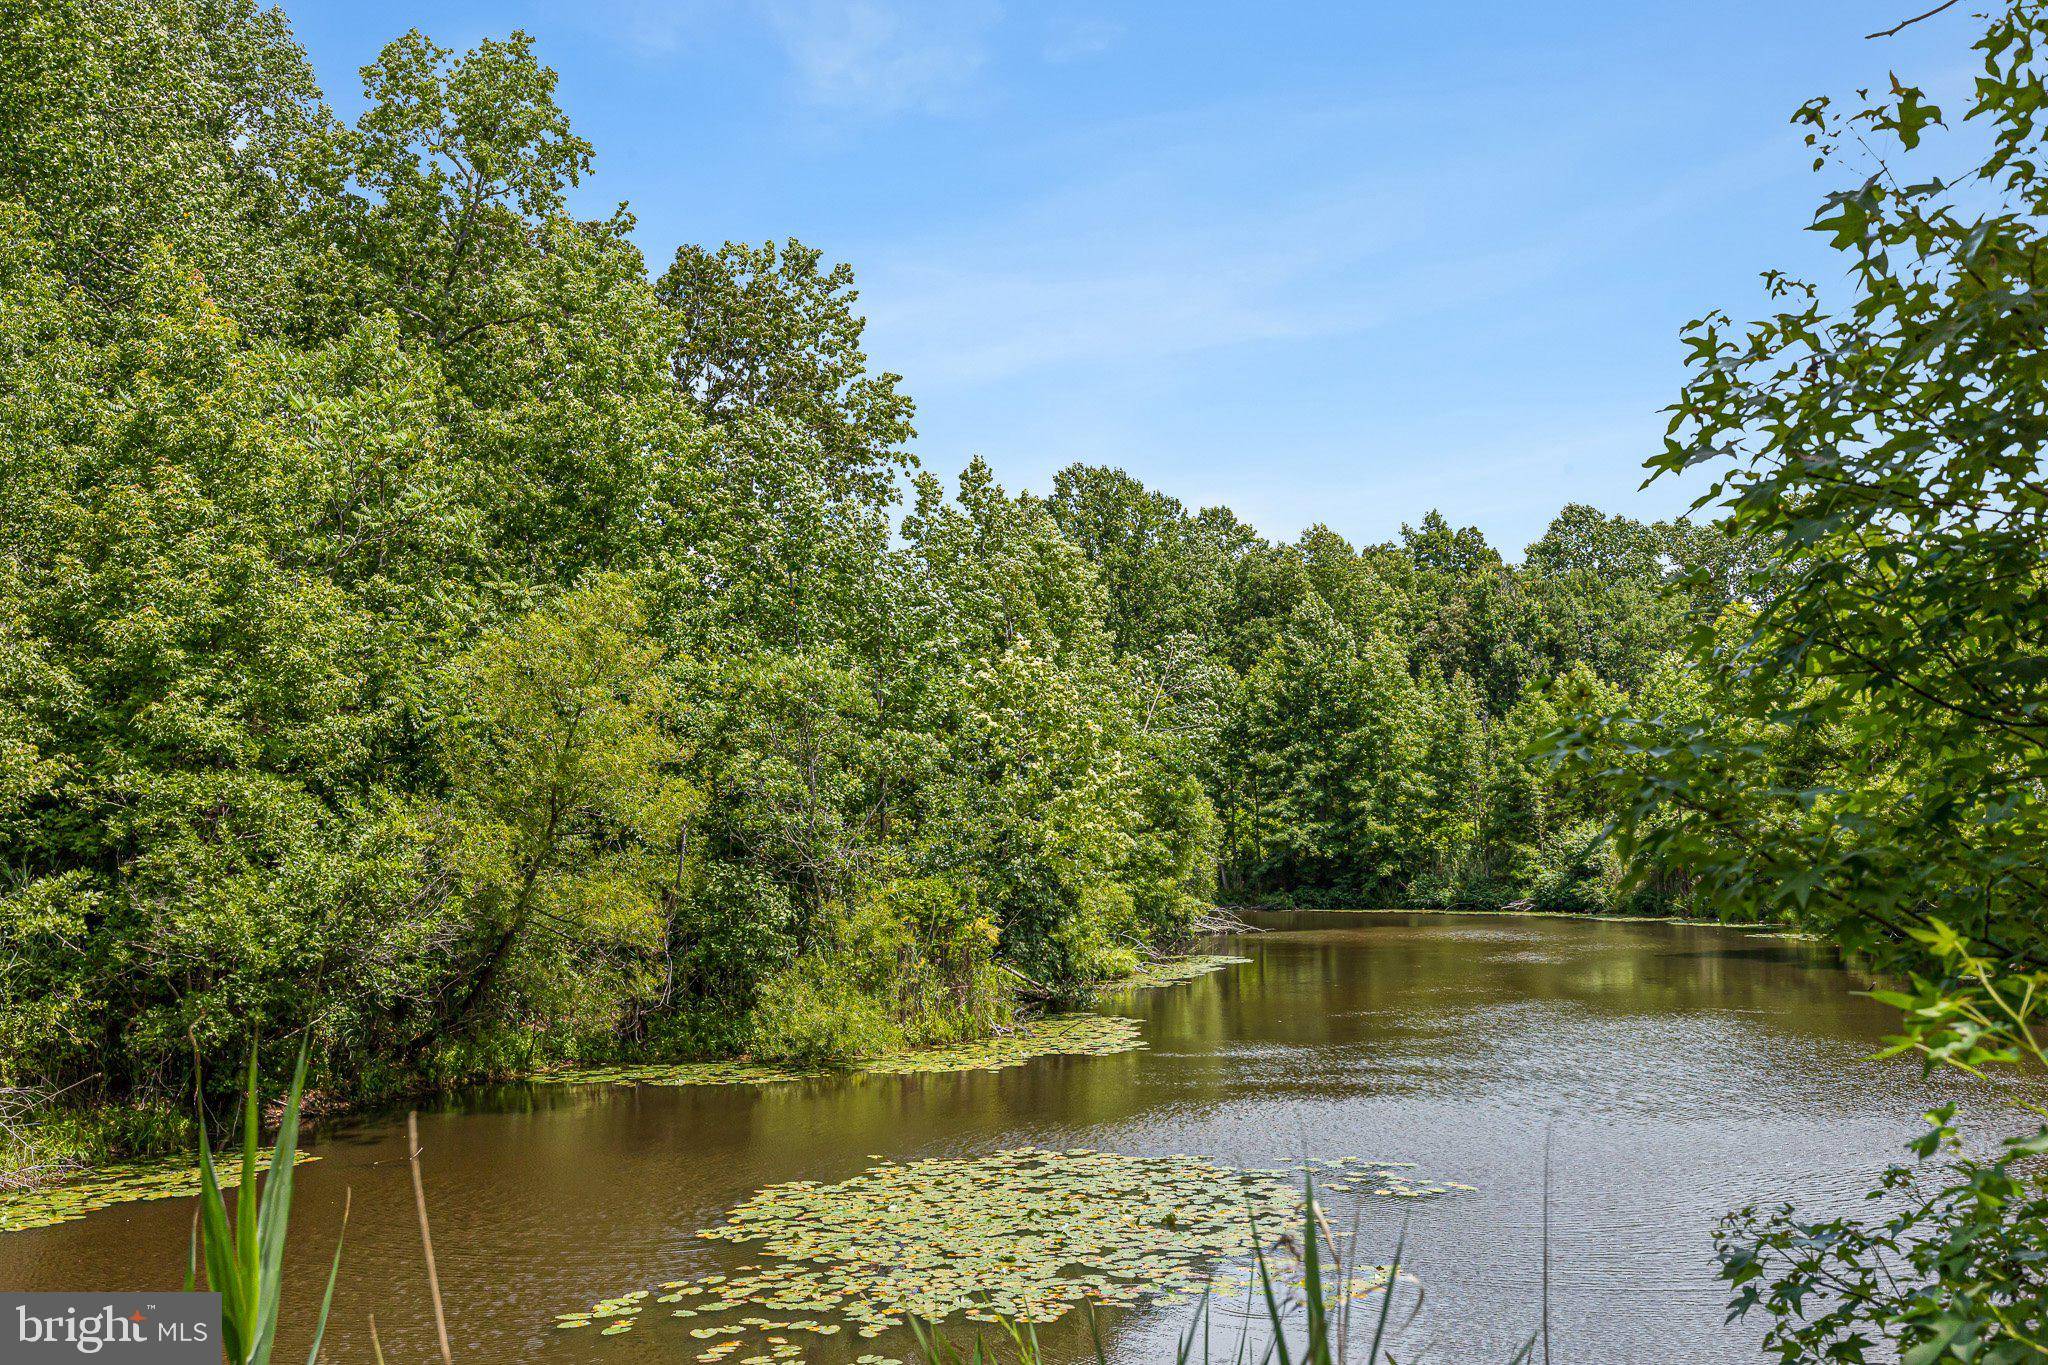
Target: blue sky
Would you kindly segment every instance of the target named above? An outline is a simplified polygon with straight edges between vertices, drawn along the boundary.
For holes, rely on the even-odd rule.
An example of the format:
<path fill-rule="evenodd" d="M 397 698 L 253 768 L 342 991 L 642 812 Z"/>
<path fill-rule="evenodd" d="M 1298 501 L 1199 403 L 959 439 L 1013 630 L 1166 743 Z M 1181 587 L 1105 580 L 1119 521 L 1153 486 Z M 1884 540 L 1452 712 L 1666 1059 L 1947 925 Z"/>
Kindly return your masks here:
<path fill-rule="evenodd" d="M 1116 5 L 1047 0 L 299 0 L 286 6 L 339 112 L 360 107 L 357 68 L 407 26 L 456 47 L 520 26 L 561 74 L 560 98 L 599 156 L 580 202 L 594 212 L 627 199 L 657 272 L 680 243 L 797 236 L 857 269 L 875 364 L 902 373 L 919 404 L 920 458 L 947 477 L 980 452 L 1009 486 L 1041 489 L 1071 460 L 1116 464 L 1194 505 L 1222 502 L 1276 538 L 1322 521 L 1357 541 L 1381 540 L 1436 506 L 1515 555 L 1567 500 L 1647 517 L 1679 511 L 1683 490 L 1636 490 L 1680 377 L 1679 327 L 1710 307 L 1751 311 L 1766 265 L 1838 274 L 1802 229 L 1821 186 L 1787 117 L 1806 96 L 1882 81 L 1889 65 L 1941 91 L 1967 76 L 1970 24 L 1962 9 L 1881 43 L 1861 36 L 1924 7 L 1911 0 L 1614 0 Z"/>

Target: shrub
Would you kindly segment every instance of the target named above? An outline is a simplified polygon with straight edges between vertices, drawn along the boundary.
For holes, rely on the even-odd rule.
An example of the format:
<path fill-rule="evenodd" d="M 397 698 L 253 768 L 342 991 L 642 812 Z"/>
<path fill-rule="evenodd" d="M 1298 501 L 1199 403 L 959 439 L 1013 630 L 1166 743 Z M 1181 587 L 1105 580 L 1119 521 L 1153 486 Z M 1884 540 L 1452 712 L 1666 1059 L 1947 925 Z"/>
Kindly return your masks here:
<path fill-rule="evenodd" d="M 982 1036 L 1009 1019 L 1014 997 L 993 956 L 999 937 L 994 921 L 982 913 L 971 892 L 942 877 L 924 877 L 893 880 L 862 900 L 846 925 L 846 951 L 874 995 L 887 1003 L 908 1042 L 925 1044 Z"/>
<path fill-rule="evenodd" d="M 716 863 L 707 870 L 701 887 L 686 902 L 670 933 L 678 981 L 690 1001 L 719 1004 L 742 1014 L 753 1001 L 764 979 L 795 952 L 794 913 L 786 887 L 758 868 L 736 863 Z"/>
<path fill-rule="evenodd" d="M 838 1065 L 902 1046 L 947 1042 L 986 1035 L 1009 1018 L 1015 1001 L 993 957 L 997 934 L 993 922 L 979 912 L 971 895 L 942 877 L 894 879 L 859 897 L 851 908 L 832 903 L 821 914 L 814 947 L 760 983 L 751 1025 L 751 1050 L 761 1058 L 811 1065 Z"/>
<path fill-rule="evenodd" d="M 836 1066 L 884 1052 L 903 1043 L 903 1033 L 886 1011 L 843 970 L 843 964 L 808 953 L 761 983 L 753 1018 L 752 1050 L 758 1058 L 807 1066 Z"/>
<path fill-rule="evenodd" d="M 1137 911 L 1130 892 L 1119 885 L 1099 885 L 1082 890 L 1072 912 L 1058 923 L 1052 935 L 1054 945 L 1063 959 L 1068 980 L 1079 983 L 1110 980 L 1133 973 L 1140 963 L 1132 944 Z"/>
<path fill-rule="evenodd" d="M 2037 1360 L 2048 1323 L 2048 1285 L 2041 1274 L 2048 1261 L 2048 1192 L 2038 1176 L 2039 1160 L 2048 1150 L 2048 1125 L 2004 1141 L 1994 1156 L 1968 1155 L 1953 1125 L 1954 1104 L 1929 1114 L 1930 1129 L 1912 1144 L 1921 1166 L 1893 1165 L 1869 1194 L 1875 1217 L 1802 1218 L 1790 1204 L 1768 1211 L 1751 1206 L 1729 1216 L 1716 1233 L 1723 1277 L 1735 1291 L 1730 1314 L 1740 1317 L 1760 1308 L 1770 1317 L 1764 1344 L 1782 1360 L 1863 1360 L 1872 1342 L 1885 1341 L 1910 1362 Z M 1931 1160 L 1943 1151 L 1952 1158 L 1943 1165 Z"/>
<path fill-rule="evenodd" d="M 1621 881 L 1619 868 L 1599 822 L 1581 820 L 1566 823 L 1545 833 L 1536 845 L 1517 848 L 1511 880 L 1526 888 L 1528 896 L 1537 909 L 1562 912 L 1597 912 L 1613 908 L 1618 903 Z"/>

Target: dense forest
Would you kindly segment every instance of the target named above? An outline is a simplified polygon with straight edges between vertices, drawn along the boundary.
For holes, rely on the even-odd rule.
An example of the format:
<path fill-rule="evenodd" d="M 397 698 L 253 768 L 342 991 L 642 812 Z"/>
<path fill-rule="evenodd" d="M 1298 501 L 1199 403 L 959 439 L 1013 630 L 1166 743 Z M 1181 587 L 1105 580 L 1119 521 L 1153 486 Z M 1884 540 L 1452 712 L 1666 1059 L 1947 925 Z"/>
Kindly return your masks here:
<path fill-rule="evenodd" d="M 978 460 L 948 488 L 907 453 L 915 411 L 901 379 L 868 361 L 852 270 L 799 243 L 683 248 L 657 273 L 634 244 L 630 212 L 578 218 L 568 198 L 593 163 L 523 35 L 456 54 L 408 32 L 361 73 L 367 109 L 350 125 L 330 114 L 282 15 L 239 0 L 61 0 L 0 10 L 0 939 L 0 1081 L 19 1094 L 131 1100 L 138 1134 L 204 1071 L 227 1078 L 252 1032 L 277 1048 L 310 1029 L 318 1084 L 333 1099 L 619 1050 L 823 1060 L 997 1027 L 1021 996 L 1068 997 L 1180 939 L 1210 902 L 1645 909 L 1683 902 L 1684 877 L 1623 878 L 1597 786 L 1539 753 L 1566 714 L 1636 700 L 1683 709 L 1693 684 L 1672 645 L 1740 593 L 1739 543 L 1714 524 L 1647 525 L 1569 506 L 1518 563 L 1433 512 L 1394 543 L 1355 546 L 1326 526 L 1274 544 L 1221 507 L 1193 511 L 1113 468 L 1070 466 L 1044 496 L 1006 491 Z"/>
<path fill-rule="evenodd" d="M 1518 559 L 1433 511 L 1388 543 L 1358 545 L 1322 525 L 1277 543 L 1220 506 L 1196 510 L 1114 468 L 1076 463 L 1040 492 L 1011 492 L 977 459 L 949 483 L 919 465 L 907 381 L 869 360 L 852 268 L 801 242 L 682 247 L 657 271 L 626 207 L 589 219 L 571 204 L 593 161 L 524 35 L 454 53 L 408 32 L 362 72 L 363 114 L 335 117 L 281 14 L 244 0 L 0 0 L 0 1119 L 10 1180 L 65 1161 L 183 1144 L 194 1080 L 223 1092 L 256 1041 L 267 1075 L 309 1046 L 317 1100 L 330 1106 L 579 1058 L 737 1056 L 820 1064 L 1001 1029 L 1024 1004 L 1078 999 L 1188 939 L 1212 906 L 1523 908 L 1783 920 L 1855 954 L 1928 1067 L 2047 1066 L 2048 576 L 2048 287 L 2048 3 L 2014 0 L 1984 18 L 1960 151 L 1939 108 L 1910 83 L 1798 111 L 1818 171 L 1841 177 L 1814 221 L 1843 268 L 1824 288 L 1771 272 L 1762 318 L 1707 313 L 1685 330 L 1688 375 L 1651 474 L 1704 481 L 1692 518 L 1652 525 L 1569 505 Z M 1910 1167 L 1883 1176 L 1869 1220 L 1746 1209 L 1722 1228 L 1723 1272 L 1784 1360 L 1857 1360 L 1893 1341 L 1917 1360 L 2029 1360 L 2047 1355 L 2047 1110 L 2015 1088 L 2027 1127 L 1985 1156 L 1936 1108 Z"/>

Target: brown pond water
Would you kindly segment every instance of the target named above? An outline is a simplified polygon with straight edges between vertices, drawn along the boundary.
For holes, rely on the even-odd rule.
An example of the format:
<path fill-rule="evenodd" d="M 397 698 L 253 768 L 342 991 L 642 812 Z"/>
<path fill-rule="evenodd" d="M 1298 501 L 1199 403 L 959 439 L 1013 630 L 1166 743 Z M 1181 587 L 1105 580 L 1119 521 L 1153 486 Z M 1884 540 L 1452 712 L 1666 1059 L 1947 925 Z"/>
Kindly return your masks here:
<path fill-rule="evenodd" d="M 762 1186 L 793 1180 L 840 1181 L 886 1159 L 976 1155 L 1031 1144 L 1143 1155 L 1185 1153 L 1248 1167 L 1347 1156 L 1416 1163 L 1422 1175 L 1478 1187 L 1440 1200 L 1368 1201 L 1356 1215 L 1366 1258 L 1385 1261 L 1407 1220 L 1406 1261 L 1427 1291 L 1401 1359 L 1507 1360 L 1539 1323 L 1545 1135 L 1551 1134 L 1552 1359 L 1575 1362 L 1754 1360 L 1755 1327 L 1725 1327 L 1709 1233 L 1720 1212 L 1753 1199 L 1847 1208 L 1915 1130 L 1915 1115 L 1951 1087 L 1921 1079 L 1914 1064 L 1865 1062 L 1889 1025 L 1889 1011 L 1851 994 L 1862 983 L 1810 946 L 1728 930 L 1654 923 L 1478 916 L 1292 914 L 1260 917 L 1271 931 L 1217 943 L 1254 961 L 1177 987 L 1114 996 L 1102 1008 L 1143 1020 L 1150 1050 L 1114 1056 L 1044 1059 L 1003 1071 L 704 1087 L 509 1086 L 465 1095 L 419 1117 L 433 1229 L 457 1361 L 608 1365 L 694 1361 L 707 1344 L 656 1308 L 628 1335 L 551 1330 L 552 1317 L 626 1290 L 761 1261 L 760 1252 L 693 1236 Z M 434 1349 L 400 1117 L 322 1132 L 300 1177 L 282 1359 L 299 1358 L 346 1187 L 355 1201 L 326 1360 L 367 1361 L 372 1313 L 392 1365 L 428 1360 Z M 122 1205 L 61 1226 L 0 1236 L 0 1286 L 11 1290 L 177 1288 L 184 1269 L 191 1203 L 178 1200 Z M 1187 1306 L 1104 1314 L 1112 1359 L 1170 1361 Z M 895 1333 L 877 1340 L 817 1339 L 805 1349 L 811 1365 L 838 1365 L 865 1351 L 908 1357 L 911 1343 Z M 1073 1317 L 1044 1334 L 1055 1354 L 1079 1360 L 1086 1346 Z M 1231 1359 L 1238 1328 L 1222 1313 L 1214 1326 L 1218 1359 Z"/>

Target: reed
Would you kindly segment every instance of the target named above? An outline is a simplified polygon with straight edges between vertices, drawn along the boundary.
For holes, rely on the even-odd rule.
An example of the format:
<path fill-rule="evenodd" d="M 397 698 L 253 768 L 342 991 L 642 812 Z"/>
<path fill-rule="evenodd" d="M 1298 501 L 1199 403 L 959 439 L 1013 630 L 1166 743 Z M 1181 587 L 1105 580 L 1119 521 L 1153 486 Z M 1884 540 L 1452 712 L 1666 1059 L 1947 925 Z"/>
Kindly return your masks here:
<path fill-rule="evenodd" d="M 288 1229 L 297 1152 L 300 1109 L 307 1063 L 307 1048 L 302 1043 L 267 1174 L 259 1181 L 259 1092 L 255 1049 L 252 1045 L 245 1089 L 239 1182 L 232 1217 L 218 1178 L 210 1145 L 205 1139 L 203 1106 L 199 1150 L 201 1182 L 185 1288 L 196 1288 L 203 1266 L 205 1287 L 220 1294 L 224 1355 L 234 1365 L 268 1365 L 278 1324 L 283 1282 L 282 1264 Z M 345 1196 L 343 1223 L 325 1288 L 308 1358 L 308 1365 L 318 1361 L 340 1266 L 350 1200 Z"/>

